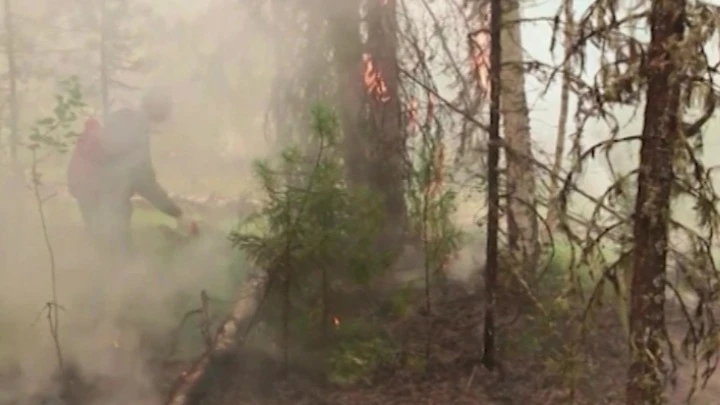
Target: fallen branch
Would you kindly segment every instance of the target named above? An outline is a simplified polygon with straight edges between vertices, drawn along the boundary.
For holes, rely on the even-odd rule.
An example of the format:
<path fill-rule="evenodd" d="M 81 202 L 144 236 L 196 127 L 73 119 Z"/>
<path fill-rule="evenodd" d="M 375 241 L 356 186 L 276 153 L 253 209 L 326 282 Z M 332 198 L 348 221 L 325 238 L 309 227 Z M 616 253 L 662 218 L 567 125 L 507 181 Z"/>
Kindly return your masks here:
<path fill-rule="evenodd" d="M 243 342 L 250 330 L 251 323 L 258 307 L 264 296 L 268 282 L 268 277 L 264 274 L 256 274 L 248 277 L 240 290 L 238 298 L 234 305 L 231 313 L 228 317 L 220 326 L 210 346 L 199 359 L 195 361 L 189 370 L 182 373 L 174 383 L 165 405 L 192 405 L 197 404 L 206 391 L 208 375 L 213 374 L 209 372 L 214 366 L 221 364 L 223 359 L 228 359 Z"/>

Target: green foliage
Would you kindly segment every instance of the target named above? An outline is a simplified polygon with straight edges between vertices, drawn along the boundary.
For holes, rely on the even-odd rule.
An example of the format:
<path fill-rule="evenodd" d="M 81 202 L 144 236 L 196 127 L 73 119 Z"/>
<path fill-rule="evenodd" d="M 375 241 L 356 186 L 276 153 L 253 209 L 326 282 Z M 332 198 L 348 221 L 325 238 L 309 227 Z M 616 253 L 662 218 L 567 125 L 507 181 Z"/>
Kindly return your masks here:
<path fill-rule="evenodd" d="M 342 386 L 352 385 L 370 376 L 376 369 L 394 356 L 398 351 L 392 341 L 375 330 L 364 321 L 343 322 L 337 329 L 341 339 L 339 344 L 330 351 L 329 359 L 330 369 L 328 376 L 329 382 Z"/>
<path fill-rule="evenodd" d="M 298 328 L 315 321 L 324 330 L 332 319 L 324 319 L 335 314 L 338 302 L 335 298 L 368 283 L 384 266 L 386 260 L 375 251 L 376 241 L 383 227 L 383 218 L 380 201 L 366 190 L 349 188 L 345 182 L 343 165 L 338 143 L 338 123 L 335 114 L 326 107 L 317 106 L 312 109 L 310 142 L 304 148 L 288 146 L 275 162 L 264 161 L 255 163 L 255 173 L 264 189 L 265 203 L 263 207 L 244 221 L 231 235 L 232 241 L 259 267 L 267 270 L 273 280 L 282 281 L 282 288 L 275 282 L 270 292 L 271 300 L 281 299 L 286 305 L 268 304 L 269 312 L 282 307 L 284 312 L 298 309 L 286 322 Z M 286 308 L 289 301 L 293 308 Z"/>
<path fill-rule="evenodd" d="M 393 293 L 386 302 L 383 303 L 378 310 L 378 315 L 384 318 L 404 318 L 410 315 L 414 308 L 413 304 L 417 303 L 417 292 L 418 290 L 416 286 L 408 284 Z"/>
<path fill-rule="evenodd" d="M 52 114 L 37 120 L 30 130 L 28 147 L 32 150 L 36 150 L 42 147 L 48 148 L 54 151 L 62 153 L 66 152 L 73 141 L 78 135 L 72 128 L 75 124 L 79 116 L 79 113 L 85 105 L 77 76 L 70 77 L 59 82 L 60 92 L 55 95 L 55 105 L 52 111 Z"/>
<path fill-rule="evenodd" d="M 452 220 L 452 215 L 457 211 L 457 192 L 444 187 L 445 178 L 444 173 L 444 145 L 441 137 L 425 135 L 422 139 L 413 168 L 407 194 L 409 202 L 408 206 L 412 229 L 419 235 L 423 243 L 423 252 L 425 256 L 426 276 L 432 275 L 442 278 L 444 269 L 451 255 L 458 250 L 462 242 L 463 235 L 460 229 Z"/>

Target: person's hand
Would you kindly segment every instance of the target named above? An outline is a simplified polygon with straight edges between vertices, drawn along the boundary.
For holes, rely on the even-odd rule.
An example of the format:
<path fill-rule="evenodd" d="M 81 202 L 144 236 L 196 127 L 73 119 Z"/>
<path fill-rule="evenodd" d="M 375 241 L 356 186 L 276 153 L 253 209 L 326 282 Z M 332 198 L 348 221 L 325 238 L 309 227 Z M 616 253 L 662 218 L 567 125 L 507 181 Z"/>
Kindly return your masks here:
<path fill-rule="evenodd" d="M 196 222 L 183 216 L 177 218 L 177 228 L 182 234 L 194 236 L 198 234 L 198 227 Z"/>

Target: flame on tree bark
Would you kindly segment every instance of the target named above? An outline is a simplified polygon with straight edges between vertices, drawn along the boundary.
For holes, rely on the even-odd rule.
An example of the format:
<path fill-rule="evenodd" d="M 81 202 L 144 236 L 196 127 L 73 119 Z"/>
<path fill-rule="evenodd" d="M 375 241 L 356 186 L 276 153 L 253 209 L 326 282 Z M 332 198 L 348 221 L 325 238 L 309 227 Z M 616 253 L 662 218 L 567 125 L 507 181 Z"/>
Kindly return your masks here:
<path fill-rule="evenodd" d="M 665 323 L 664 315 L 666 266 L 671 195 L 675 141 L 678 131 L 681 96 L 681 84 L 678 76 L 682 61 L 672 55 L 673 50 L 683 38 L 685 0 L 653 0 L 650 17 L 651 38 L 644 72 L 648 83 L 638 178 L 638 187 L 634 219 L 634 262 L 631 289 L 630 335 L 631 363 L 628 371 L 627 392 L 627 405 L 659 405 L 664 403 L 664 376 L 665 370 L 661 345 Z"/>
<path fill-rule="evenodd" d="M 361 79 L 366 67 L 362 60 L 363 46 L 360 34 L 360 20 L 361 0 L 331 1 L 331 14 L 328 20 L 333 26 L 333 61 L 338 82 L 337 93 L 343 136 L 347 177 L 351 184 L 364 184 L 368 177 L 368 164 L 367 141 L 361 128 L 366 89 Z"/>
<path fill-rule="evenodd" d="M 369 94 L 369 105 L 368 136 L 373 138 L 368 177 L 372 188 L 381 193 L 384 199 L 385 210 L 390 227 L 388 237 L 396 236 L 406 226 L 406 206 L 404 198 L 404 165 L 405 143 L 399 95 L 399 73 L 397 55 L 397 25 L 395 0 L 371 2 L 367 16 L 368 32 L 367 53 L 363 55 L 365 70 L 363 79 Z"/>

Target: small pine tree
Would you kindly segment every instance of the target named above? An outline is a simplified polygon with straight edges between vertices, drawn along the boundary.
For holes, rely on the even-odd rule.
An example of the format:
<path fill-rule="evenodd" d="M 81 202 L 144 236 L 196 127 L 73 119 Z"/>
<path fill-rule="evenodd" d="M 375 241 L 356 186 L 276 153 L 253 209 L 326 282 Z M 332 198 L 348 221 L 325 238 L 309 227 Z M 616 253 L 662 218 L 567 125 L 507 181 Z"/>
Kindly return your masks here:
<path fill-rule="evenodd" d="M 267 161 L 255 163 L 255 172 L 264 189 L 265 205 L 244 223 L 263 223 L 263 227 L 242 227 L 232 234 L 232 240 L 259 267 L 267 271 L 271 278 L 270 298 L 281 303 L 266 308 L 281 308 L 280 314 L 269 312 L 269 318 L 280 315 L 286 351 L 288 347 L 290 324 L 297 325 L 304 323 L 318 325 L 319 334 L 310 333 L 324 342 L 328 339 L 335 319 L 337 298 L 368 283 L 388 262 L 374 251 L 374 243 L 383 228 L 383 219 L 380 200 L 367 191 L 347 188 L 338 140 L 338 123 L 335 115 L 328 107 L 317 106 L 312 109 L 311 142 L 303 148 L 287 147 L 274 165 Z"/>

